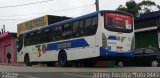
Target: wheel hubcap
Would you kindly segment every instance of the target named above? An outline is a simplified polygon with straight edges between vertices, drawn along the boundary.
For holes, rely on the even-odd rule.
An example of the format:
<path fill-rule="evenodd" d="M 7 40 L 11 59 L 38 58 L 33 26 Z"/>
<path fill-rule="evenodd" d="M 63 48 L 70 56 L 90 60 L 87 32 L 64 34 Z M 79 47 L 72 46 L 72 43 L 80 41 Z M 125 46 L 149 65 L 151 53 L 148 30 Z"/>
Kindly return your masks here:
<path fill-rule="evenodd" d="M 152 61 L 152 67 L 157 67 L 159 63 L 157 62 L 159 61 Z"/>
<path fill-rule="evenodd" d="M 60 58 L 60 64 L 63 65 L 65 64 L 65 56 L 63 54 Z"/>
<path fill-rule="evenodd" d="M 123 66 L 123 62 L 121 60 L 119 63 L 118 61 L 118 66 L 121 67 Z"/>

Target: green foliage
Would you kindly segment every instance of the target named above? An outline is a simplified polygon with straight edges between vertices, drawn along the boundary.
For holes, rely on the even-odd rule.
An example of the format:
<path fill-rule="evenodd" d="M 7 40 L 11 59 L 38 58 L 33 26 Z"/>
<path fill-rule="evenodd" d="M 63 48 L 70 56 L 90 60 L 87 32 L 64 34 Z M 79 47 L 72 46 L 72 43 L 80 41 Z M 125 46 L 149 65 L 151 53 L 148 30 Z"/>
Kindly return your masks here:
<path fill-rule="evenodd" d="M 138 3 L 137 3 L 133 0 L 129 0 L 131 1 L 126 2 L 125 6 L 119 5 L 119 6 L 116 10 L 125 12 L 133 14 L 135 16 L 136 16 L 142 13 L 152 12 L 153 10 L 152 11 L 153 7 L 155 7 L 160 10 L 160 6 L 158 5 L 156 5 L 156 3 L 149 0 L 143 0 L 142 2 Z"/>
<path fill-rule="evenodd" d="M 151 1 L 143 1 L 138 4 L 142 7 L 140 8 L 143 8 L 142 13 L 144 12 L 145 13 L 152 12 L 152 6 L 156 6 L 156 3 Z"/>

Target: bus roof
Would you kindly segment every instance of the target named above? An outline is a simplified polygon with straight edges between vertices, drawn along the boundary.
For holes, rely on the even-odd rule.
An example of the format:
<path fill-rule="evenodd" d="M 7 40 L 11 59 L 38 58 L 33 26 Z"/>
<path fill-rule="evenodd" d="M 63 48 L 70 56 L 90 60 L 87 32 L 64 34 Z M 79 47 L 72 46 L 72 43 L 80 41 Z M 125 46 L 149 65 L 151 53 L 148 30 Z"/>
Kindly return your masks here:
<path fill-rule="evenodd" d="M 94 16 L 100 13 L 107 12 L 115 12 L 124 13 L 124 12 L 115 11 L 109 10 L 102 10 L 100 11 L 99 11 L 91 13 L 77 17 L 66 20 L 55 23 L 51 24 L 47 26 L 42 27 L 37 29 L 26 31 L 28 32 L 19 33 L 21 34 L 25 34 L 37 31 L 38 30 L 46 29 L 47 28 L 55 26 L 64 24 L 68 22 L 72 22 L 75 21 L 89 17 Z M 127 14 L 133 16 L 130 14 L 126 13 L 124 14 Z"/>

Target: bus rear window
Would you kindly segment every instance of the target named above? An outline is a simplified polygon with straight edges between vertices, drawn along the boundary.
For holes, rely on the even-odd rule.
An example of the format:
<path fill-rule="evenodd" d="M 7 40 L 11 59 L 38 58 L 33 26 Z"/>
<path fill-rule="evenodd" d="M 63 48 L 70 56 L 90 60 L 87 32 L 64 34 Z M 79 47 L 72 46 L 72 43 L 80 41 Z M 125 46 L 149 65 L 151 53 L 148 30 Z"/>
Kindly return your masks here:
<path fill-rule="evenodd" d="M 105 28 L 109 30 L 120 32 L 132 32 L 133 28 L 133 25 L 132 16 L 126 15 L 128 14 L 114 13 L 105 13 Z"/>

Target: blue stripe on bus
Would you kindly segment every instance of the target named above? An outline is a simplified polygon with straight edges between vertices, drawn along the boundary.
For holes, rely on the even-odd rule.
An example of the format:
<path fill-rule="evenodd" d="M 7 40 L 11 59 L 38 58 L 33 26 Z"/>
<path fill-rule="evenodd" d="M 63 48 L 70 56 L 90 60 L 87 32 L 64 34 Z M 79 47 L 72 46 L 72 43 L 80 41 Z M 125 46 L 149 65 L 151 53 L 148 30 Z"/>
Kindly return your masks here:
<path fill-rule="evenodd" d="M 116 36 L 109 36 L 108 39 L 111 40 L 117 40 Z"/>
<path fill-rule="evenodd" d="M 54 43 L 51 43 L 47 45 L 47 51 L 54 50 L 62 49 L 71 48 L 85 47 L 89 46 L 89 45 L 86 41 L 85 39 L 81 38 L 82 39 L 78 39 L 66 41 Z"/>
<path fill-rule="evenodd" d="M 107 56 L 114 57 L 115 56 L 119 56 L 132 57 L 134 56 L 135 50 L 122 52 L 119 52 L 108 50 L 102 47 L 100 47 L 100 56 L 104 57 Z"/>

